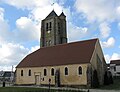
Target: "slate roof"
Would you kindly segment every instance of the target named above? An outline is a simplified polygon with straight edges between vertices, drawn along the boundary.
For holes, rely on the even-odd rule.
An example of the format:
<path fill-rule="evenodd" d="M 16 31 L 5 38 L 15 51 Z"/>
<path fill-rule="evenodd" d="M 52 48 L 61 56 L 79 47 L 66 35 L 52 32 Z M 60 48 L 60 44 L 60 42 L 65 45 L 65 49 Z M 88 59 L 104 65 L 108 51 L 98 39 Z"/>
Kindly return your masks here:
<path fill-rule="evenodd" d="M 112 60 L 111 59 L 110 64 L 113 64 L 120 65 L 120 60 Z"/>
<path fill-rule="evenodd" d="M 57 15 L 53 9 L 52 11 L 45 19 L 47 18 L 56 17 Z"/>
<path fill-rule="evenodd" d="M 17 68 L 28 67 L 35 67 L 52 66 L 64 65 L 73 64 L 77 64 L 90 63 L 91 58 L 95 48 L 96 43 L 98 39 L 92 39 L 90 40 L 82 41 L 70 43 L 57 45 L 55 46 L 45 47 L 41 48 L 34 52 L 26 56 L 17 66 Z"/>
<path fill-rule="evenodd" d="M 65 16 L 65 14 L 63 12 L 59 15 L 61 16 Z"/>

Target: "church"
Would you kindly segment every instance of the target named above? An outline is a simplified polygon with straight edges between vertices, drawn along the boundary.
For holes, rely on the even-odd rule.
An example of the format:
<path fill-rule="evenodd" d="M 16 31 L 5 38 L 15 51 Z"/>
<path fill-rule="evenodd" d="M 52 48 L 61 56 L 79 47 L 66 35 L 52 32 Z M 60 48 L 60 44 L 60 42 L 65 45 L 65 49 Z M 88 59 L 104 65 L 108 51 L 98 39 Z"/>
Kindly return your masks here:
<path fill-rule="evenodd" d="M 66 15 L 62 12 L 59 16 L 55 13 L 54 9 L 41 23 L 41 33 L 40 44 L 41 48 L 34 52 L 28 55 L 17 65 L 16 70 L 16 84 L 19 85 L 50 85 L 58 87 L 63 86 L 87 86 L 91 87 L 91 86 L 93 79 L 93 71 L 96 70 L 98 75 L 98 80 L 101 86 L 102 84 L 103 86 L 105 70 L 107 72 L 107 68 L 103 53 L 101 48 L 100 43 L 98 38 L 81 41 L 69 43 L 67 43 L 66 21 Z"/>

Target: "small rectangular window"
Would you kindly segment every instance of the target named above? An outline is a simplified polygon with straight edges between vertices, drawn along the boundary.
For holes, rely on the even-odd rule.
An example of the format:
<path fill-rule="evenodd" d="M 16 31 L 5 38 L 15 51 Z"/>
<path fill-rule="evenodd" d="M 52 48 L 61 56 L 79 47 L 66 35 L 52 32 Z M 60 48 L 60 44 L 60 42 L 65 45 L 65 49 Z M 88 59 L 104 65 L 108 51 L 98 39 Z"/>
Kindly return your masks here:
<path fill-rule="evenodd" d="M 49 22 L 49 31 L 53 30 L 52 29 L 52 22 Z"/>
<path fill-rule="evenodd" d="M 60 34 L 60 23 L 58 23 L 58 34 Z"/>
<path fill-rule="evenodd" d="M 51 30 L 52 26 L 52 23 L 50 22 L 49 27 Z"/>
<path fill-rule="evenodd" d="M 48 23 L 46 23 L 46 31 L 48 31 Z"/>
<path fill-rule="evenodd" d="M 61 45 L 63 42 L 63 38 L 61 36 L 60 41 Z"/>
<path fill-rule="evenodd" d="M 60 29 L 60 23 L 58 23 L 58 29 Z"/>
<path fill-rule="evenodd" d="M 29 70 L 28 76 L 31 76 L 31 70 Z"/>
<path fill-rule="evenodd" d="M 21 70 L 21 76 L 23 76 L 23 70 Z"/>

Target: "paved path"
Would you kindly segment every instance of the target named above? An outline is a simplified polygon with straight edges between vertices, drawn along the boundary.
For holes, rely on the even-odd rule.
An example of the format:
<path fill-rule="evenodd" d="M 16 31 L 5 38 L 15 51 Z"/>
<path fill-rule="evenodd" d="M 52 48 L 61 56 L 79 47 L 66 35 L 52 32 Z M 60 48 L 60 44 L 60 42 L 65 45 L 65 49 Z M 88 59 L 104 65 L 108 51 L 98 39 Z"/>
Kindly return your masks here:
<path fill-rule="evenodd" d="M 81 90 L 81 91 L 85 91 L 85 92 L 120 92 L 120 90 L 117 90 L 117 91 L 116 90 L 100 90 L 100 89 L 89 89 L 89 91 L 88 91 L 88 89 L 66 88 L 66 87 L 60 87 L 60 88 L 59 87 L 57 88 L 56 87 L 51 87 L 51 89 L 64 89 L 65 90 L 66 89 L 66 90 L 77 90 L 77 91 L 79 90 L 80 91 Z M 48 87 L 40 87 L 40 86 L 28 86 L 28 87 L 34 87 L 34 88 L 48 88 Z M 19 87 L 23 87 L 23 86 L 19 86 Z M 18 87 L 18 86 L 17 86 Z M 26 87 L 26 86 L 25 86 Z"/>
<path fill-rule="evenodd" d="M 72 88 L 60 87 L 62 88 L 51 87 L 51 89 L 66 89 L 77 90 L 81 90 L 87 92 L 116 92 L 120 92 L 120 90 L 106 90 L 94 89 L 89 89 L 90 90 L 88 91 L 88 89 L 81 89 Z M 14 87 L 27 87 L 40 88 L 49 88 L 47 87 L 34 86 L 13 86 Z M 13 85 L 9 84 L 6 84 L 6 86 L 11 86 Z M 2 84 L 0 84 L 0 87 L 2 87 Z"/>
<path fill-rule="evenodd" d="M 120 92 L 120 90 L 116 90 L 118 91 L 114 90 L 104 90 L 94 89 L 90 89 L 89 92 Z"/>

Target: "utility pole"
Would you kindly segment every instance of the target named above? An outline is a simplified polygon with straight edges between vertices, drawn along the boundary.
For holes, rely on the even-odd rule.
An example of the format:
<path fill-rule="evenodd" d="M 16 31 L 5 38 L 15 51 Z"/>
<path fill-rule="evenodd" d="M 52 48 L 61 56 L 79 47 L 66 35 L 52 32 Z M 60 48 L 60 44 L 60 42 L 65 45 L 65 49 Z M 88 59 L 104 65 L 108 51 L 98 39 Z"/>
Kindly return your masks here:
<path fill-rule="evenodd" d="M 11 77 L 11 83 L 13 83 L 13 76 L 14 78 L 13 72 L 13 68 L 14 68 L 12 64 L 12 66 Z"/>

